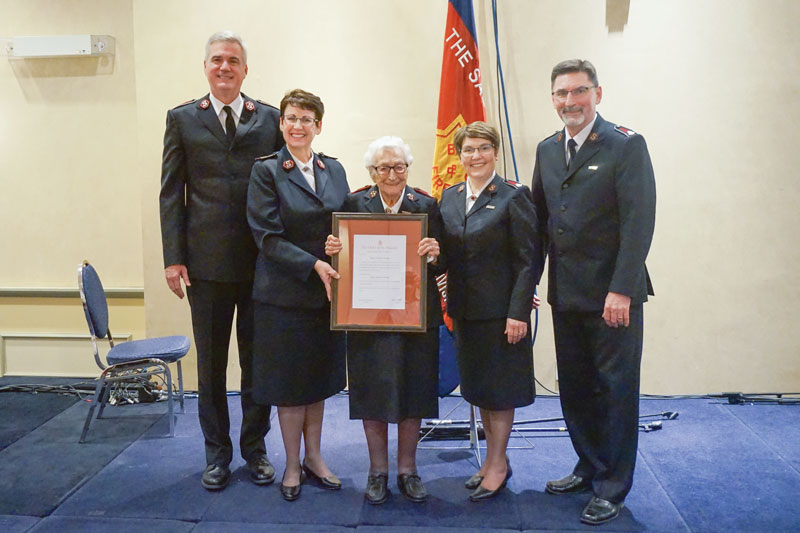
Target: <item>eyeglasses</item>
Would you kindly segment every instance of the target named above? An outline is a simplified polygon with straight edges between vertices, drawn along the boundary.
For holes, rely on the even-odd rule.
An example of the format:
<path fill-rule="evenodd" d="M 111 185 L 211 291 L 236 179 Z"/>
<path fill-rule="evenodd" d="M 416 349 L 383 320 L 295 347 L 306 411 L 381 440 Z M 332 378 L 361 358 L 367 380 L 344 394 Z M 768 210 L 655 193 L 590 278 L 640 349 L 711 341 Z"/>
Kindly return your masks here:
<path fill-rule="evenodd" d="M 596 86 L 581 86 L 570 90 L 560 89 L 551 93 L 556 99 L 561 101 L 565 101 L 570 93 L 577 98 L 584 96 L 591 89 L 596 88 Z"/>
<path fill-rule="evenodd" d="M 495 147 L 491 144 L 483 144 L 476 148 L 474 147 L 463 147 L 460 153 L 466 156 L 472 156 L 477 150 L 481 154 L 487 154 L 491 152 Z"/>
<path fill-rule="evenodd" d="M 392 166 L 385 165 L 377 166 L 371 166 L 378 174 L 383 175 L 389 175 L 390 171 L 394 170 L 395 174 L 400 175 L 405 174 L 409 165 L 403 163 Z"/>
<path fill-rule="evenodd" d="M 302 126 L 306 127 L 310 126 L 318 121 L 316 119 L 307 116 L 301 117 L 297 117 L 293 115 L 283 116 L 283 120 L 291 125 L 295 125 L 299 121 Z"/>

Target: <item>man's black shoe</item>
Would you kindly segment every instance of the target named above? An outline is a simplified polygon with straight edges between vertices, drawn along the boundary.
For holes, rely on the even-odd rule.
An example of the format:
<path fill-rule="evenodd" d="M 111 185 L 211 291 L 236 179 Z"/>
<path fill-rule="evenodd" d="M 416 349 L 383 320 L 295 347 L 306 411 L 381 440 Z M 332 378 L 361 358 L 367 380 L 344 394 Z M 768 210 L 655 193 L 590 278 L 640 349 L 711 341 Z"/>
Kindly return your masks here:
<path fill-rule="evenodd" d="M 267 485 L 273 483 L 275 479 L 275 470 L 265 455 L 257 455 L 247 462 L 247 467 L 249 471 L 251 480 L 254 484 L 261 485 Z"/>
<path fill-rule="evenodd" d="M 227 466 L 211 464 L 206 467 L 203 473 L 201 480 L 201 483 L 204 488 L 211 491 L 223 490 L 228 485 L 230 478 L 231 471 Z"/>
<path fill-rule="evenodd" d="M 397 484 L 401 493 L 413 502 L 418 503 L 424 502 L 428 498 L 428 493 L 417 473 L 413 472 L 414 473 L 402 474 L 398 474 L 397 479 Z"/>
<path fill-rule="evenodd" d="M 599 525 L 612 520 L 617 517 L 624 506 L 624 501 L 616 504 L 598 497 L 593 496 L 582 512 L 580 518 L 581 522 L 592 525 Z"/>
<path fill-rule="evenodd" d="M 591 486 L 591 481 L 583 478 L 574 474 L 571 474 L 560 480 L 547 481 L 546 486 L 546 492 L 553 494 L 578 493 L 588 490 Z"/>
<path fill-rule="evenodd" d="M 365 498 L 369 504 L 376 505 L 384 503 L 388 498 L 388 488 L 387 490 L 388 475 L 384 473 L 375 474 L 369 473 L 365 494 Z"/>

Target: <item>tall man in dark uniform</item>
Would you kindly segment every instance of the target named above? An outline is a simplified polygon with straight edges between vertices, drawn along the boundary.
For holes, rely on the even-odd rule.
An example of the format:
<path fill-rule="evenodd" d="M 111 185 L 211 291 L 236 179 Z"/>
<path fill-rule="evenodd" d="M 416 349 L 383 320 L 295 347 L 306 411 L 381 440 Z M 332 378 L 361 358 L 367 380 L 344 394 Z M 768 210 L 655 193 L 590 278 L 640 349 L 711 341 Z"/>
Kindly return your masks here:
<path fill-rule="evenodd" d="M 540 267 L 549 253 L 548 302 L 552 305 L 561 405 L 578 461 L 572 473 L 563 479 L 548 482 L 545 489 L 552 494 L 573 493 L 591 489 L 594 495 L 581 513 L 581 522 L 597 525 L 616 518 L 631 487 L 637 450 L 639 389 L 643 331 L 643 304 L 652 290 L 645 264 L 654 229 L 656 196 L 653 170 L 644 138 L 627 128 L 605 121 L 595 110 L 603 95 L 594 66 L 587 60 L 567 60 L 556 65 L 551 73 L 552 103 L 566 128 L 541 142 L 537 149 L 532 191 L 544 243 Z"/>
<path fill-rule="evenodd" d="M 246 200 L 251 168 L 256 157 L 273 152 L 283 144 L 278 125 L 279 110 L 241 94 L 240 89 L 248 70 L 246 45 L 238 35 L 227 31 L 213 34 L 207 42 L 204 68 L 211 93 L 168 111 L 164 141 L 160 201 L 161 226 L 166 279 L 170 288 L 179 298 L 183 298 L 182 281 L 186 287 L 191 310 L 198 364 L 199 419 L 204 434 L 207 466 L 202 476 L 202 486 L 209 490 L 223 489 L 229 482 L 232 448 L 226 390 L 226 370 L 233 317 L 235 308 L 241 380 L 242 423 L 240 447 L 254 484 L 270 484 L 276 473 L 267 459 L 264 438 L 270 427 L 270 407 L 255 404 L 251 398 L 253 318 L 252 289 L 254 267 L 257 251 L 246 218 Z"/>

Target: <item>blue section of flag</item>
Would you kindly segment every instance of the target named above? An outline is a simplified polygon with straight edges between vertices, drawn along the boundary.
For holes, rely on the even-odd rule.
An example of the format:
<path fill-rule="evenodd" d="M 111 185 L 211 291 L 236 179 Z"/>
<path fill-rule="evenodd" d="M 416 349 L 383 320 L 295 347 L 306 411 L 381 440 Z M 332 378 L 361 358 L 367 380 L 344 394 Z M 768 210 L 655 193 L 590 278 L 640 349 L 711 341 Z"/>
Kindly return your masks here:
<path fill-rule="evenodd" d="M 468 30 L 472 36 L 473 42 L 477 43 L 476 33 L 475 29 L 473 8 L 473 4 L 472 0 L 448 0 L 451 5 L 459 15 L 464 25 Z"/>

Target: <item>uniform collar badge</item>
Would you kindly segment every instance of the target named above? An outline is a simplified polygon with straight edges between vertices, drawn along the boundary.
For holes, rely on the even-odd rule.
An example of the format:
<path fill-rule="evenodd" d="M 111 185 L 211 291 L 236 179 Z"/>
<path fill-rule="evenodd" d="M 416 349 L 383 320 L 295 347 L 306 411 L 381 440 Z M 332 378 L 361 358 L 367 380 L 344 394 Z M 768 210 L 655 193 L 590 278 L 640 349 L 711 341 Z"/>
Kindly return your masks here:
<path fill-rule="evenodd" d="M 206 110 L 204 109 L 208 109 L 211 104 L 210 100 L 206 99 L 203 99 L 199 104 L 200 108 Z"/>
<path fill-rule="evenodd" d="M 255 109 L 255 105 L 251 100 L 250 102 L 249 100 L 245 102 L 244 106 L 247 111 L 251 112 Z"/>
<path fill-rule="evenodd" d="M 411 193 L 409 193 L 408 192 L 407 197 L 410 201 L 414 201 L 415 200 L 415 196 Z"/>
<path fill-rule="evenodd" d="M 317 159 L 317 163 L 318 167 L 322 169 L 323 170 L 325 169 L 325 165 L 323 161 L 321 159 Z"/>
<path fill-rule="evenodd" d="M 496 187 L 494 184 L 490 184 L 488 187 L 488 190 L 491 192 L 495 192 L 497 188 Z"/>
<path fill-rule="evenodd" d="M 465 188 L 464 184 L 461 184 L 458 189 L 457 192 L 463 192 Z"/>
<path fill-rule="evenodd" d="M 369 195 L 370 198 L 374 198 L 377 196 L 377 192 L 374 188 L 370 190 Z"/>
<path fill-rule="evenodd" d="M 559 133 L 556 140 L 557 142 L 561 142 L 563 138 L 563 134 Z"/>
<path fill-rule="evenodd" d="M 289 160 L 284 161 L 282 166 L 286 171 L 293 169 L 295 166 L 293 159 L 287 159 Z"/>
<path fill-rule="evenodd" d="M 597 140 L 598 139 L 598 135 L 596 132 L 592 132 L 588 138 L 588 140 L 593 142 Z"/>

